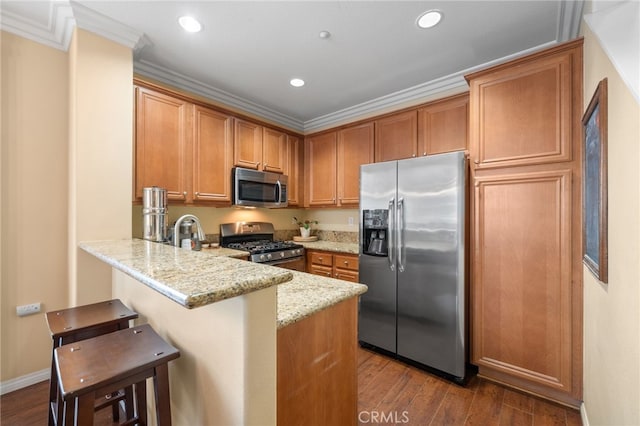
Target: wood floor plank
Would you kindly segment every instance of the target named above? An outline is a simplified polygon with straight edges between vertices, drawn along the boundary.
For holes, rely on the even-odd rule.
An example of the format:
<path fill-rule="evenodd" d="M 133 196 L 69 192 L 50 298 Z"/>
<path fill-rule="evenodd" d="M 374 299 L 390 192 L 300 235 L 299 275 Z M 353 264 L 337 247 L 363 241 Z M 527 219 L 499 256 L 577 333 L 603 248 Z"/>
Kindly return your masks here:
<path fill-rule="evenodd" d="M 500 416 L 503 404 L 505 389 L 502 387 L 485 380 L 478 384 L 465 424 L 466 425 L 491 426 L 500 424 Z"/>
<path fill-rule="evenodd" d="M 371 380 L 363 389 L 359 389 L 359 395 L 358 399 L 359 403 L 363 405 L 363 410 L 371 411 L 376 410 L 377 405 L 382 401 L 395 385 L 398 380 L 401 380 L 402 375 L 406 367 L 399 363 L 395 362 L 387 362 L 381 370 L 374 376 L 376 380 Z"/>
<path fill-rule="evenodd" d="M 536 399 L 534 402 L 534 418 L 536 426 L 567 426 L 567 421 L 566 410 L 564 407 L 548 402 Z"/>
<path fill-rule="evenodd" d="M 521 392 L 515 390 L 507 389 L 506 388 L 504 396 L 504 404 L 525 412 L 533 415 L 534 398 Z"/>
<path fill-rule="evenodd" d="M 408 412 L 409 424 L 422 425 L 429 425 L 433 419 L 447 392 L 449 386 L 454 386 L 441 379 L 430 376 L 427 376 L 422 386 L 412 401 L 407 410 Z"/>
<path fill-rule="evenodd" d="M 500 421 L 500 426 L 533 426 L 533 414 L 522 411 L 511 406 L 505 404 L 502 409 Z"/>
<path fill-rule="evenodd" d="M 447 392 L 434 417 L 430 424 L 436 426 L 463 425 L 468 415 L 471 404 L 475 393 L 472 391 L 453 384 L 448 387 Z"/>

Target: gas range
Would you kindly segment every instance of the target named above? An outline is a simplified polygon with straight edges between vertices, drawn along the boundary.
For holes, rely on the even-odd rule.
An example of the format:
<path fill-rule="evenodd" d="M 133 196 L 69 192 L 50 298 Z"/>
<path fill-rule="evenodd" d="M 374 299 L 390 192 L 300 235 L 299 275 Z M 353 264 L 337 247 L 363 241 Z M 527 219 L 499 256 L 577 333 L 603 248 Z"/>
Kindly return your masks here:
<path fill-rule="evenodd" d="M 233 249 L 247 251 L 250 253 L 250 260 L 258 263 L 277 264 L 281 265 L 283 261 L 298 260 L 304 256 L 304 249 L 302 245 L 287 241 L 276 241 L 273 239 L 274 229 L 273 224 L 265 222 L 237 222 L 237 223 L 220 224 L 220 240 L 221 246 Z"/>

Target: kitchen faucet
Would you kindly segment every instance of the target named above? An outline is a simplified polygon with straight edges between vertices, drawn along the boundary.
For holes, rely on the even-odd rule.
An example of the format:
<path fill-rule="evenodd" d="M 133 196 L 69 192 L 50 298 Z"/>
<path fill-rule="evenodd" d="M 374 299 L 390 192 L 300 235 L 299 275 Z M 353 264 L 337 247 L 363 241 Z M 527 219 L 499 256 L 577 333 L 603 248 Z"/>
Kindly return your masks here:
<path fill-rule="evenodd" d="M 174 225 L 173 236 L 173 243 L 175 247 L 180 247 L 179 234 L 179 230 L 180 226 L 184 220 L 189 219 L 193 220 L 196 224 L 198 237 L 199 241 L 204 241 L 206 238 L 205 234 L 201 226 L 199 219 L 195 216 L 191 214 L 186 214 L 177 219 Z"/>

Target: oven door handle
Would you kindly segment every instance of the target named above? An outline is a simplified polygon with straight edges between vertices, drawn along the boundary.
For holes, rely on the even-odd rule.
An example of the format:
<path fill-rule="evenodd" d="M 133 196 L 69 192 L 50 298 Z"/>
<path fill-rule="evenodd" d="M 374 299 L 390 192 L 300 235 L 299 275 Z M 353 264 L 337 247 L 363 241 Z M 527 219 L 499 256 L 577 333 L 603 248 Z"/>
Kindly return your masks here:
<path fill-rule="evenodd" d="M 285 259 L 266 262 L 262 262 L 262 263 L 258 262 L 257 264 L 259 264 L 271 266 L 275 266 L 286 263 L 290 263 L 299 261 L 304 259 L 304 258 L 300 256 L 301 257 L 294 257 Z"/>

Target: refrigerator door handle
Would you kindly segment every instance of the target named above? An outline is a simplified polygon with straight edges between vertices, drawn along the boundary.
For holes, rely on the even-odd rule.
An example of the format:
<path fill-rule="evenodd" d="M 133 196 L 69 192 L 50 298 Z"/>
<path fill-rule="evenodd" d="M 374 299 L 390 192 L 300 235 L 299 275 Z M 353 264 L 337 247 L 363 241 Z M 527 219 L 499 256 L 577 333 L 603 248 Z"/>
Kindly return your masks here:
<path fill-rule="evenodd" d="M 397 204 L 397 218 L 396 222 L 397 230 L 397 235 L 398 271 L 403 273 L 405 269 L 404 254 L 403 256 L 404 246 L 404 198 L 399 198 Z"/>
<path fill-rule="evenodd" d="M 395 233 L 396 235 L 395 222 L 396 209 L 395 206 L 395 198 L 390 198 L 388 205 L 389 210 L 388 219 L 389 220 L 388 227 L 389 232 L 388 239 L 388 261 L 390 271 L 395 271 Z"/>

